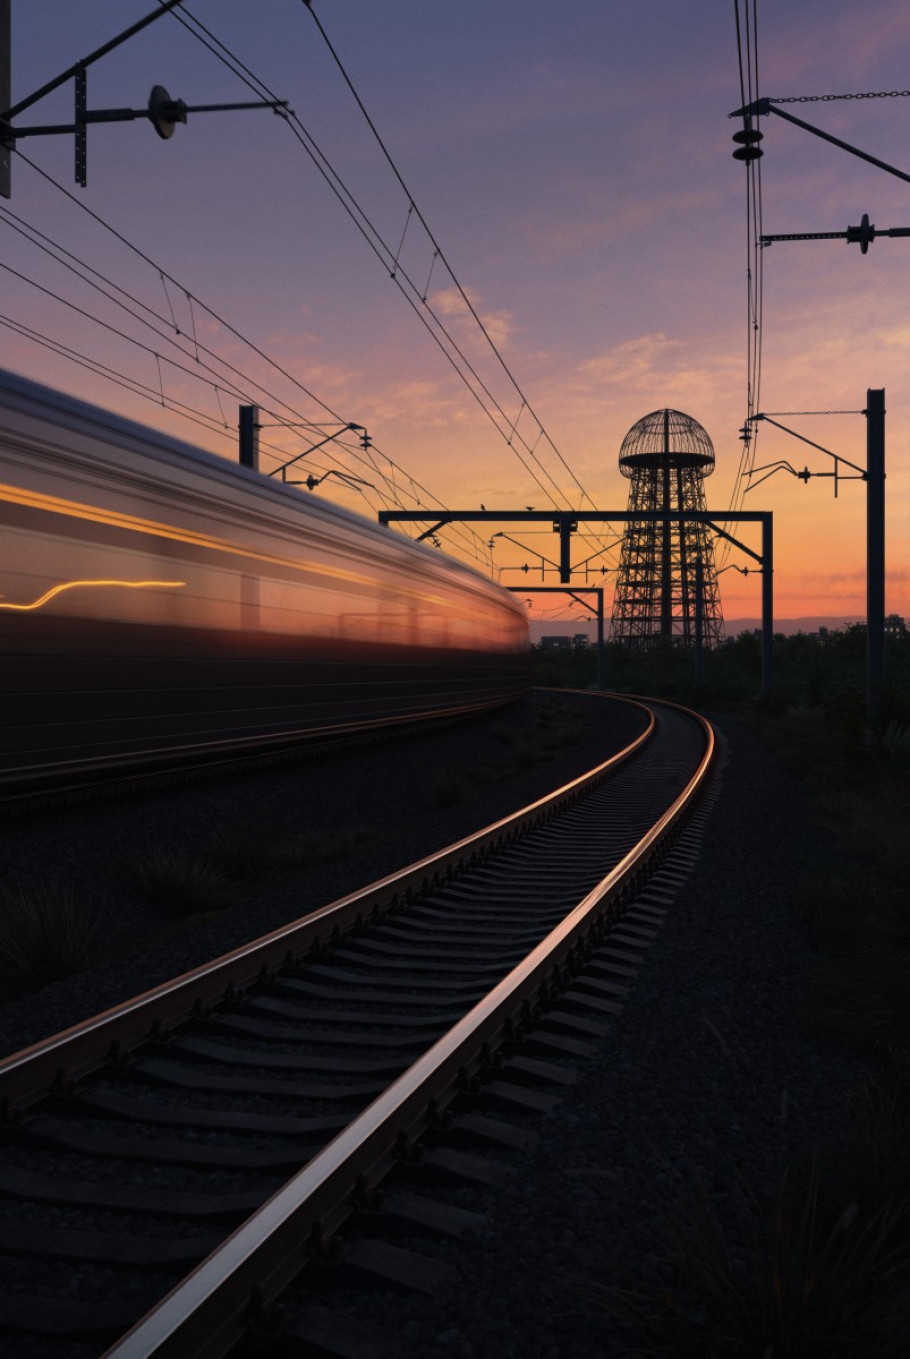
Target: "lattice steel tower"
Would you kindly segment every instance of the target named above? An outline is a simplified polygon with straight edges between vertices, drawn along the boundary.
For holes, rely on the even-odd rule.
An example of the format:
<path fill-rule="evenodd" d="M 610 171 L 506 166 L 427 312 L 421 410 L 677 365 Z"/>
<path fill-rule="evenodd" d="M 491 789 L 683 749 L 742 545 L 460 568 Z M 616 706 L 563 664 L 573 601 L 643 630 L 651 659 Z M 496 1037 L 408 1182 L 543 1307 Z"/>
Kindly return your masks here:
<path fill-rule="evenodd" d="M 666 521 L 630 520 L 625 529 L 611 621 L 611 639 L 641 650 L 667 638 L 688 646 L 695 643 L 697 612 L 701 614 L 702 638 L 705 646 L 715 646 L 722 638 L 723 628 L 712 540 L 707 524 L 677 518 Z M 708 434 L 693 418 L 673 409 L 662 409 L 644 416 L 627 433 L 620 448 L 619 463 L 622 474 L 631 480 L 628 511 L 705 511 L 704 480 L 714 469 L 714 449 Z"/>

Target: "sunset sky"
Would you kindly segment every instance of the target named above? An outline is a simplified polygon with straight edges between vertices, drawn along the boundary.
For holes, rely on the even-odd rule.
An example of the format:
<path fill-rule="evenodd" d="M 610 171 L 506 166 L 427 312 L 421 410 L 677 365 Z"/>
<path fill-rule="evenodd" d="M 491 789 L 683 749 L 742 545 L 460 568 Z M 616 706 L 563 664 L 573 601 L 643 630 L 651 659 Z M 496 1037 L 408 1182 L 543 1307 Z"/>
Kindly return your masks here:
<path fill-rule="evenodd" d="M 333 442 L 306 459 L 317 475 L 335 466 L 363 479 L 366 496 L 334 477 L 316 492 L 368 514 L 396 493 L 408 509 L 432 502 L 461 508 L 572 507 L 626 508 L 629 485 L 616 464 L 621 438 L 642 415 L 668 405 L 696 417 L 713 439 L 717 461 L 706 499 L 719 514 L 732 504 L 747 405 L 746 169 L 731 158 L 740 94 L 734 0 L 460 0 L 314 0 L 314 10 L 408 190 L 401 187 L 303 0 L 190 0 L 176 11 L 195 18 L 298 116 L 295 126 L 268 110 L 193 115 L 165 142 L 142 120 L 89 128 L 87 189 L 74 185 L 72 137 L 27 137 L 18 149 L 79 201 L 74 203 L 16 154 L 11 200 L 2 200 L 3 315 L 152 393 L 141 396 L 4 325 L 2 365 L 233 457 L 239 394 L 312 429 L 263 429 L 263 440 L 294 454 L 343 422 L 366 426 L 374 443 L 372 467 Z M 764 251 L 761 411 L 861 411 L 868 387 L 887 389 L 888 611 L 910 616 L 909 239 L 876 239 L 866 256 L 843 241 L 777 243 Z M 910 9 L 903 0 L 757 0 L 760 95 L 775 97 L 899 91 L 910 85 Z M 744 498 L 744 508 L 775 511 L 777 617 L 865 614 L 865 492 L 861 482 L 800 481 L 780 472 Z M 763 121 L 762 199 L 764 232 L 843 231 L 866 213 L 879 229 L 910 226 L 910 185 L 772 116 Z M 88 108 L 143 108 L 154 83 L 191 105 L 257 97 L 172 15 L 166 15 L 88 70 Z M 156 7 L 153 0 L 13 0 L 13 100 L 21 99 Z M 910 174 L 910 97 L 784 105 L 804 119 Z M 858 464 L 865 463 L 865 419 L 854 414 L 780 417 L 783 423 Z M 556 538 L 539 528 L 491 541 L 503 584 L 521 583 L 514 566 L 558 555 Z M 825 455 L 765 427 L 755 460 L 830 471 Z M 760 579 L 728 570 L 720 577 L 723 612 L 731 620 L 760 614 Z M 118 287 L 121 306 L 106 300 L 47 253 L 53 242 Z M 72 120 L 73 82 L 15 119 L 19 126 Z M 310 138 L 362 213 L 359 229 L 298 138 Z M 446 549 L 487 557 L 491 530 L 442 534 Z M 432 337 L 444 325 L 485 411 Z M 460 285 L 503 360 L 473 321 Z M 599 543 L 582 540 L 575 558 L 592 555 Z M 535 601 L 533 616 L 567 612 Z M 182 401 L 203 425 L 169 408 Z M 146 260 L 105 231 L 113 226 Z"/>

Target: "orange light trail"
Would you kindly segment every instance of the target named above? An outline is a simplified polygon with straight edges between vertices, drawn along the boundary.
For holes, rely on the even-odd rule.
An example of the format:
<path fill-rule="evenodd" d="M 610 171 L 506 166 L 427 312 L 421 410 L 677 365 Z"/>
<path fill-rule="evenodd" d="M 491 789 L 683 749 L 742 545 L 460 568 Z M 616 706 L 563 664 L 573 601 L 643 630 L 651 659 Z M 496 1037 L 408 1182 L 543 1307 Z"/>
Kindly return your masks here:
<path fill-rule="evenodd" d="M 113 587 L 133 589 L 164 588 L 180 588 L 185 586 L 186 582 L 180 581 L 131 581 L 109 580 L 78 580 L 61 583 L 51 588 L 36 600 L 30 603 L 0 603 L 0 609 L 19 611 L 34 611 L 39 609 L 51 599 L 65 591 L 77 588 L 98 587 Z"/>
<path fill-rule="evenodd" d="M 0 500 L 10 503 L 180 542 L 218 552 L 292 569 L 302 574 L 310 574 L 376 590 L 377 581 L 363 573 L 323 563 L 311 558 L 294 558 L 255 550 L 224 539 L 192 530 L 185 530 L 166 523 L 82 503 L 13 485 L 0 483 Z M 425 589 L 417 589 L 412 586 L 396 585 L 395 592 L 400 597 L 430 604 L 451 606 L 451 600 Z M 467 616 L 473 616 L 473 609 L 466 604 L 458 611 Z"/>

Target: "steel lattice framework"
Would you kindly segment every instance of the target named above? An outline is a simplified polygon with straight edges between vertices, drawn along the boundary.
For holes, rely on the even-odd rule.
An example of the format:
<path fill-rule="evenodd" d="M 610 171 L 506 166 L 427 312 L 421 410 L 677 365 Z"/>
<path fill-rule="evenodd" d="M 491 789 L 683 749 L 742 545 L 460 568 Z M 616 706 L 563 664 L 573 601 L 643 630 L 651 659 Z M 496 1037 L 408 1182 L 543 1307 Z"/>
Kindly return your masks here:
<path fill-rule="evenodd" d="M 714 470 L 714 445 L 703 427 L 689 415 L 667 408 L 648 413 L 629 430 L 620 448 L 619 463 L 622 474 L 630 479 L 629 515 L 669 514 L 675 517 L 664 519 L 630 517 L 625 529 L 611 621 L 611 639 L 641 650 L 664 639 L 694 646 L 698 630 L 706 646 L 718 645 L 724 633 L 718 590 L 712 534 L 707 523 L 691 518 L 691 512 L 705 512 L 704 479 Z"/>

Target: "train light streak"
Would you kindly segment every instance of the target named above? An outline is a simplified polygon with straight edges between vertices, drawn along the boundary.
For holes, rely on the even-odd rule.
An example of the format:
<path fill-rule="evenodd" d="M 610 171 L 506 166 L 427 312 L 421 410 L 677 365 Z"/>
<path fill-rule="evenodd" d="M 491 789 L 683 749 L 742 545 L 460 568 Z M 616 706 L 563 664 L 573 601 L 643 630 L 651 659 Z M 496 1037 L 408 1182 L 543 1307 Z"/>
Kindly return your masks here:
<path fill-rule="evenodd" d="M 4 596 L 0 595 L 0 609 L 25 612 L 38 610 L 62 592 L 78 588 L 107 587 L 134 589 L 169 588 L 183 588 L 187 583 L 183 581 L 134 581 L 112 580 L 74 580 L 59 584 L 46 591 L 43 595 L 30 603 L 15 603 L 1 602 Z"/>
<path fill-rule="evenodd" d="M 95 523 L 105 526 L 183 543 L 189 546 L 292 570 L 302 576 L 310 575 L 370 589 L 375 587 L 375 579 L 366 573 L 304 556 L 293 557 L 243 546 L 238 542 L 170 524 L 9 484 L 0 483 L 0 501 L 10 504 Z M 399 597 L 430 604 L 457 608 L 450 599 L 425 587 L 421 589 L 401 583 L 394 588 Z M 466 605 L 458 610 L 466 616 L 471 616 L 471 607 Z"/>

